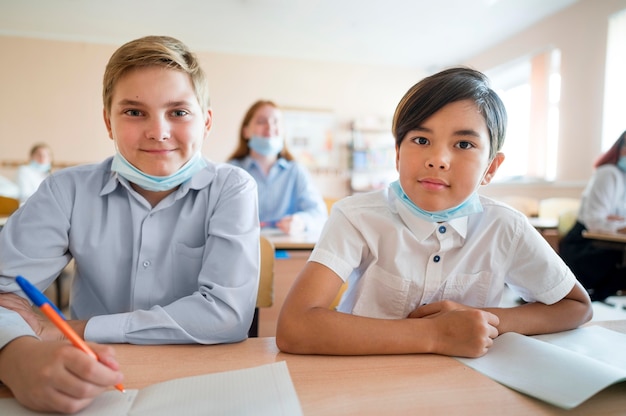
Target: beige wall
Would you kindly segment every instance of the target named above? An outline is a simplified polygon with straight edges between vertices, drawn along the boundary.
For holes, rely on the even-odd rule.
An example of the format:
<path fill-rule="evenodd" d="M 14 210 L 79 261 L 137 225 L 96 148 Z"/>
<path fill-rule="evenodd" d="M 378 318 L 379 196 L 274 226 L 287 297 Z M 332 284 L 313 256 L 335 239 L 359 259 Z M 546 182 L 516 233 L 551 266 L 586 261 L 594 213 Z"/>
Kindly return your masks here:
<path fill-rule="evenodd" d="M 31 144 L 37 141 L 46 141 L 52 145 L 56 160 L 73 163 L 99 161 L 114 152 L 102 122 L 101 79 L 106 61 L 118 45 L 105 45 L 0 36 L 1 63 L 0 68 L 0 160 L 24 159 Z M 284 106 L 332 110 L 343 125 L 353 118 L 373 116 L 390 118 L 403 93 L 427 73 L 417 69 L 369 66 L 199 52 L 199 57 L 210 79 L 215 126 L 203 149 L 204 155 L 216 161 L 224 161 L 235 146 L 239 122 L 246 108 L 258 98 L 272 99 Z M 582 0 L 530 28 L 464 63 L 481 70 L 487 70 L 523 55 L 530 55 L 554 46 L 562 51 L 562 81 L 560 143 L 556 185 L 488 185 L 482 192 L 489 195 L 522 194 L 577 196 L 592 171 L 591 162 L 600 152 L 607 24 L 609 15 L 626 7 L 626 0 Z M 317 176 L 323 193 L 328 196 L 341 196 L 345 191 L 346 176 Z M 0 169 L 0 174 L 11 174 Z"/>
<path fill-rule="evenodd" d="M 0 129 L 2 142 L 0 160 L 24 159 L 32 143 L 40 140 L 50 143 L 57 161 L 76 163 L 99 161 L 113 153 L 112 142 L 108 139 L 102 119 L 101 86 L 103 71 L 109 56 L 120 45 L 105 45 L 0 36 L 0 49 L 3 63 L 0 68 Z M 426 74 L 416 69 L 314 62 L 299 60 L 199 52 L 198 56 L 209 78 L 214 116 L 213 130 L 203 149 L 204 155 L 215 161 L 225 161 L 236 145 L 239 124 L 248 105 L 260 98 L 271 99 L 286 107 L 332 110 L 345 129 L 349 119 L 372 116 L 390 118 L 398 101 L 409 87 Z M 331 186 L 336 179 L 345 180 L 333 177 L 324 182 Z M 340 191 L 329 190 L 328 194 L 335 195 Z M 349 135 L 344 130 L 343 140 Z"/>

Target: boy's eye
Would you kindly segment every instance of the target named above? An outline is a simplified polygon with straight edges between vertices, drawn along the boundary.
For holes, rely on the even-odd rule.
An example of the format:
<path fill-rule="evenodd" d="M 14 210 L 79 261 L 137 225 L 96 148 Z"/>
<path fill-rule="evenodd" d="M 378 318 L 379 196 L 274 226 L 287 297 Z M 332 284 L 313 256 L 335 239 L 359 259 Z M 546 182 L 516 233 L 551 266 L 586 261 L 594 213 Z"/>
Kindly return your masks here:
<path fill-rule="evenodd" d="M 471 142 L 466 141 L 462 141 L 458 143 L 457 146 L 462 149 L 469 149 L 475 147 Z"/>
<path fill-rule="evenodd" d="M 142 115 L 141 111 L 132 109 L 124 111 L 124 114 L 135 117 L 140 116 Z"/>
<path fill-rule="evenodd" d="M 429 143 L 428 139 L 427 139 L 423 137 L 418 137 L 411 139 L 416 143 L 421 145 L 425 145 Z"/>
<path fill-rule="evenodd" d="M 186 110 L 175 110 L 172 112 L 173 116 L 177 117 L 181 117 L 185 116 L 189 114 Z"/>

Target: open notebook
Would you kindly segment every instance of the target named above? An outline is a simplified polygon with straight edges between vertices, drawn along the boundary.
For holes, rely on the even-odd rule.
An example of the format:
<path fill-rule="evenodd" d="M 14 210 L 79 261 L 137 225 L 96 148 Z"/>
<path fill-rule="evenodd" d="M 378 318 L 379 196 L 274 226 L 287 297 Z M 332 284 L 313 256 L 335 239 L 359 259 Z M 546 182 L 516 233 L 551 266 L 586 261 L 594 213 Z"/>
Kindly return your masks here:
<path fill-rule="evenodd" d="M 597 326 L 590 326 L 569 331 L 530 337 L 514 333 L 506 333 L 499 336 L 487 354 L 479 358 L 456 358 L 461 362 L 506 386 L 565 409 L 576 407 L 600 391 L 613 384 L 626 380 L 626 335 Z"/>
<path fill-rule="evenodd" d="M 74 415 L 89 416 L 131 415 L 135 416 L 208 415 L 240 415 L 244 414 L 265 415 L 302 415 L 302 411 L 285 361 L 246 369 L 176 379 L 155 384 L 139 390 L 127 390 L 125 394 L 115 390 L 105 392 L 95 399 L 89 407 Z M 0 415 L 22 416 L 39 414 L 23 407 L 14 399 L 0 399 Z"/>

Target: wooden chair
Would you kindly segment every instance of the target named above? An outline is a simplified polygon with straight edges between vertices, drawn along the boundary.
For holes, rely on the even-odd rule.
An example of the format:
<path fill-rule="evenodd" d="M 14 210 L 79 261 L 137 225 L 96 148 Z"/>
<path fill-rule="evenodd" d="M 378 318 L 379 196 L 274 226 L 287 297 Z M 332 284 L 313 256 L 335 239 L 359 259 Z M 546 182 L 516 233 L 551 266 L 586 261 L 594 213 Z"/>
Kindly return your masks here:
<path fill-rule="evenodd" d="M 540 200 L 538 213 L 540 218 L 551 218 L 558 219 L 560 215 L 568 211 L 577 211 L 580 206 L 580 199 L 576 198 L 560 197 L 553 197 Z"/>
<path fill-rule="evenodd" d="M 263 236 L 260 236 L 260 249 L 261 253 L 259 286 L 254 316 L 248 335 L 250 337 L 258 337 L 259 312 L 259 308 L 270 307 L 273 305 L 274 293 L 273 294 L 274 280 L 274 272 L 275 250 L 273 243 Z"/>
<path fill-rule="evenodd" d="M 337 198 L 323 197 L 325 204 L 326 205 L 328 214 L 330 214 L 332 207 L 339 199 L 340 198 Z"/>
<path fill-rule="evenodd" d="M 348 287 L 348 283 L 344 282 L 335 298 L 329 307 L 329 309 L 334 310 L 336 309 L 344 293 L 347 289 Z"/>
<path fill-rule="evenodd" d="M 4 196 L 0 196 L 0 216 L 8 217 L 9 216 L 18 209 L 20 205 L 20 201 L 18 199 Z"/>

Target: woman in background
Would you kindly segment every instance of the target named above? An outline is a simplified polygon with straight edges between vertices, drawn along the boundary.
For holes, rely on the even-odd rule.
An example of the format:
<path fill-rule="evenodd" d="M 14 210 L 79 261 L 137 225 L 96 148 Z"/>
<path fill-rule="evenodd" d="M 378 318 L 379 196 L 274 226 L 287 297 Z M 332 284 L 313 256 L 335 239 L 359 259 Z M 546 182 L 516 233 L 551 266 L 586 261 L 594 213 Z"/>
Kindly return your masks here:
<path fill-rule="evenodd" d="M 583 192 L 581 204 L 575 225 L 561 241 L 559 249 L 562 257 L 580 281 L 590 293 L 592 300 L 602 301 L 622 289 L 626 289 L 626 269 L 624 264 L 622 251 L 598 246 L 596 241 L 582 237 L 582 231 L 626 234 L 626 131 L 624 131 L 610 149 L 599 157 L 594 165 L 596 169 L 590 181 Z"/>
<path fill-rule="evenodd" d="M 259 200 L 259 214 L 262 228 L 277 228 L 288 234 L 292 234 L 304 231 L 319 231 L 327 219 L 327 209 L 323 200 L 306 169 L 298 163 L 286 148 L 282 122 L 282 113 L 276 104 L 271 101 L 259 100 L 248 109 L 241 124 L 238 146 L 228 162 L 244 169 L 253 176 L 257 183 Z"/>
<path fill-rule="evenodd" d="M 44 143 L 38 143 L 33 145 L 30 151 L 30 158 L 29 163 L 19 167 L 16 174 L 16 182 L 19 188 L 19 198 L 21 202 L 25 201 L 36 191 L 43 180 L 49 175 L 51 170 L 52 154 L 50 147 Z"/>

